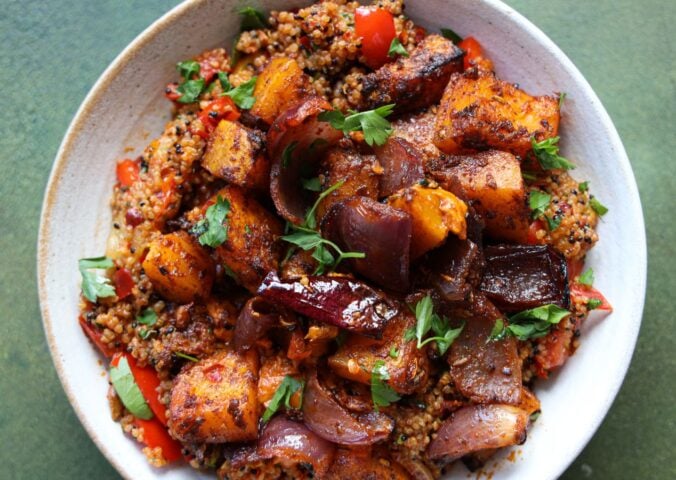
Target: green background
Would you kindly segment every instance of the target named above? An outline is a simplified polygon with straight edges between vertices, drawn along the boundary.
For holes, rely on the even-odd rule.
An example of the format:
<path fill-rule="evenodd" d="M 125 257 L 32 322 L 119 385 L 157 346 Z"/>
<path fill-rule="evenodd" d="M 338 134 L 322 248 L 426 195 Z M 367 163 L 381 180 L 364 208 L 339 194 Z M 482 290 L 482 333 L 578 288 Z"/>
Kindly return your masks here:
<path fill-rule="evenodd" d="M 120 478 L 89 439 L 70 406 L 55 374 L 42 329 L 36 288 L 35 263 L 38 222 L 44 187 L 61 138 L 81 101 L 105 67 L 140 32 L 177 2 L 169 0 L 71 1 L 2 0 L 0 11 L 0 132 L 0 148 L 3 170 L 0 176 L 0 398 L 0 478 L 19 479 Z M 673 210 L 676 90 L 675 44 L 676 0 L 513 0 L 509 3 L 539 26 L 564 50 L 588 79 L 609 112 L 622 137 L 637 178 L 646 217 L 650 257 L 647 299 L 641 333 L 629 374 L 615 403 L 595 437 L 563 478 L 628 479 L 676 479 L 676 413 L 673 396 L 676 379 L 676 357 L 674 350 L 675 235 Z"/>

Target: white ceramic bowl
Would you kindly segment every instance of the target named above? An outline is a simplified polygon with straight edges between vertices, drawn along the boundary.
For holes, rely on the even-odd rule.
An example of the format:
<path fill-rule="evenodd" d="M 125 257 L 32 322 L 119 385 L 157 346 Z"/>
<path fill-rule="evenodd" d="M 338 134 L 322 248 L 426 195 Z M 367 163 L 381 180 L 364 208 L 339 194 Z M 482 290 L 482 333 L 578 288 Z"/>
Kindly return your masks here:
<path fill-rule="evenodd" d="M 526 444 L 517 448 L 514 461 L 490 462 L 487 469 L 495 471 L 494 479 L 553 479 L 559 476 L 588 442 L 608 410 L 627 371 L 641 321 L 646 279 L 646 245 L 640 201 L 630 165 L 614 126 L 592 89 L 568 58 L 544 34 L 518 13 L 497 0 L 408 0 L 407 15 L 434 31 L 443 26 L 479 38 L 501 78 L 520 84 L 527 92 L 541 94 L 562 91 L 567 93 L 561 129 L 563 153 L 579 165 L 572 175 L 581 180 L 590 180 L 593 192 L 611 209 L 599 225 L 600 242 L 587 258 L 596 273 L 596 284 L 614 306 L 615 312 L 604 320 L 594 316 L 583 326 L 582 345 L 559 373 L 536 387 L 544 411 L 530 432 Z M 139 154 L 148 140 L 147 135 L 156 136 L 170 117 L 170 104 L 163 98 L 162 86 L 177 76 L 173 65 L 210 47 L 229 45 L 240 24 L 233 12 L 235 0 L 205 0 L 182 3 L 153 24 L 125 49 L 99 79 L 80 108 L 65 137 L 54 164 L 44 201 L 39 241 L 38 271 L 40 298 L 45 331 L 60 380 L 82 424 L 108 460 L 128 479 L 198 478 L 202 475 L 186 467 L 162 471 L 149 467 L 137 444 L 110 417 L 105 397 L 107 384 L 98 356 L 77 325 L 79 284 L 77 259 L 102 254 L 110 226 L 109 201 L 114 180 L 114 165 L 128 146 Z M 310 2 L 272 0 L 257 2 L 264 9 L 285 9 Z M 463 467 L 459 466 L 449 478 L 467 478 Z"/>

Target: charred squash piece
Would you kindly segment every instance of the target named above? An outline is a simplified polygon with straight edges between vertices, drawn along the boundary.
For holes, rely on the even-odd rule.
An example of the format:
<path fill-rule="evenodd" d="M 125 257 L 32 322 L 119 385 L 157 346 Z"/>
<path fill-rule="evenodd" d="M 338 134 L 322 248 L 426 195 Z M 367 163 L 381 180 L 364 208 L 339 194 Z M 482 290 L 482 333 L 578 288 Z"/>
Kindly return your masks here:
<path fill-rule="evenodd" d="M 286 376 L 290 376 L 300 378 L 298 370 L 291 361 L 282 353 L 278 353 L 277 355 L 268 357 L 263 360 L 261 365 L 258 384 L 258 400 L 263 407 L 266 407 L 280 385 Z M 301 406 L 301 390 L 299 390 L 290 397 L 290 404 L 292 408 L 299 409 Z"/>
<path fill-rule="evenodd" d="M 434 140 L 438 148 L 449 155 L 492 148 L 510 152 L 523 158 L 532 148 L 531 138 L 541 141 L 557 135 L 560 116 L 557 96 L 531 96 L 510 83 L 497 79 L 494 73 L 471 69 L 462 74 L 454 74 L 449 81 L 438 109 Z"/>
<path fill-rule="evenodd" d="M 210 293 L 214 278 L 214 265 L 208 253 L 187 232 L 180 231 L 163 235 L 150 243 L 148 252 L 143 262 L 143 268 L 155 289 L 162 295 L 168 299 L 180 303 L 188 303 L 198 298 L 207 298 Z"/>
<path fill-rule="evenodd" d="M 272 123 L 278 115 L 300 101 L 306 93 L 309 83 L 309 79 L 294 59 L 283 57 L 279 57 L 270 60 L 257 79 L 253 95 L 256 101 L 251 109 L 252 114 L 260 118 L 268 124 Z"/>
<path fill-rule="evenodd" d="M 464 53 L 450 41 L 438 35 L 429 35 L 412 51 L 409 57 L 403 57 L 394 62 L 386 64 L 373 73 L 366 75 L 363 81 L 362 93 L 364 100 L 364 109 L 370 109 L 386 104 L 395 103 L 398 113 L 420 109 L 434 104 L 438 102 L 452 73 L 462 71 Z"/>
<path fill-rule="evenodd" d="M 407 480 L 411 478 L 403 467 L 383 452 L 373 452 L 362 447 L 358 449 L 337 448 L 335 458 L 333 464 L 326 477 L 327 480 Z"/>
<path fill-rule="evenodd" d="M 453 194 L 441 188 L 431 188 L 418 184 L 412 187 L 404 189 L 389 197 L 387 203 L 393 207 L 408 213 L 412 220 L 411 258 L 415 260 L 427 252 L 441 245 L 450 233 L 454 234 L 462 239 L 466 238 L 466 225 L 467 205 Z"/>
<path fill-rule="evenodd" d="M 264 137 L 260 131 L 250 129 L 237 122 L 222 120 L 218 125 L 211 137 L 202 161 L 202 166 L 213 175 L 226 181 L 244 188 L 261 190 L 267 188 L 269 181 L 270 163 L 264 152 Z"/>
<path fill-rule="evenodd" d="M 555 304 L 563 308 L 569 308 L 569 299 L 567 267 L 565 258 L 547 245 L 494 245 L 484 248 L 486 266 L 479 288 L 502 312 L 513 313 L 548 304 Z"/>
<path fill-rule="evenodd" d="M 443 157 L 428 162 L 426 168 L 429 174 L 444 188 L 467 200 L 471 201 L 478 214 L 483 218 L 488 236 L 501 240 L 525 243 L 528 234 L 529 220 L 529 211 L 527 205 L 527 195 L 518 160 L 509 153 L 492 150 L 468 156 Z"/>
<path fill-rule="evenodd" d="M 174 379 L 169 408 L 169 425 L 172 433 L 179 441 L 194 443 L 212 443 L 235 442 L 254 440 L 258 435 L 259 406 L 257 398 L 257 387 L 258 357 L 254 349 L 242 354 L 229 350 L 222 350 L 203 360 L 187 365 Z"/>
<path fill-rule="evenodd" d="M 429 365 L 425 348 L 418 349 L 415 340 L 408 341 L 404 340 L 405 333 L 408 329 L 415 328 L 416 318 L 407 310 L 403 310 L 385 328 L 382 339 L 377 340 L 358 335 L 350 335 L 334 355 L 329 357 L 328 364 L 339 375 L 345 378 L 369 385 L 371 381 L 371 374 L 377 360 L 382 360 L 390 376 L 387 384 L 400 394 L 408 394 L 412 393 L 426 382 Z M 397 355 L 394 359 L 391 354 L 393 349 L 397 351 Z"/>

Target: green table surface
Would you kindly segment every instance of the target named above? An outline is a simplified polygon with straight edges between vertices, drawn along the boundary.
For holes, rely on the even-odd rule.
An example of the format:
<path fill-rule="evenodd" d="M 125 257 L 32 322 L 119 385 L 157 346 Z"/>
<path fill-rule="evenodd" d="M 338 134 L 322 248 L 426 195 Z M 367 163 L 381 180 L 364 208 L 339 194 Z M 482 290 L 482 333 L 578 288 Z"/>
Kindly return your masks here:
<path fill-rule="evenodd" d="M 172 0 L 72 1 L 2 0 L 0 11 L 0 101 L 2 111 L 0 145 L 3 173 L 0 177 L 0 398 L 0 479 L 113 479 L 119 477 L 90 440 L 70 406 L 55 373 L 42 330 L 36 287 L 36 242 L 43 192 L 60 140 L 81 101 L 105 67 L 140 32 L 177 2 Z M 590 82 L 612 117 L 624 142 L 637 179 L 646 217 L 649 249 L 648 293 L 640 337 L 629 373 L 613 407 L 594 438 L 562 478 L 631 479 L 676 479 L 676 412 L 674 400 L 676 377 L 674 343 L 675 233 L 673 213 L 676 91 L 676 28 L 676 0 L 510 0 L 510 4 L 536 24 L 565 51 Z"/>

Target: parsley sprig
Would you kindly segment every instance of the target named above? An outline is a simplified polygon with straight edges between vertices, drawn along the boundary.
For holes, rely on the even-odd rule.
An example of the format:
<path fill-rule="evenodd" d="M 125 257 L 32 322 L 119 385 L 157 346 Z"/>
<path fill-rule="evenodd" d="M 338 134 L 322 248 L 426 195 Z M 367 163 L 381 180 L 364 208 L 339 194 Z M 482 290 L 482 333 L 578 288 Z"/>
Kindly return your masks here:
<path fill-rule="evenodd" d="M 557 324 L 564 318 L 570 314 L 570 312 L 554 304 L 549 304 L 520 312 L 509 317 L 509 325 L 505 325 L 504 319 L 497 319 L 489 337 L 489 341 L 494 341 L 503 339 L 509 336 L 513 336 L 521 340 L 525 340 L 542 337 L 548 334 L 552 326 Z"/>
<path fill-rule="evenodd" d="M 79 269 L 82 279 L 81 289 L 84 296 L 91 302 L 96 302 L 98 298 L 114 297 L 116 293 L 114 288 L 107 277 L 101 276 L 90 270 L 104 270 L 112 267 L 113 263 L 110 258 L 103 256 L 102 257 L 88 258 L 80 259 L 78 263 Z"/>
<path fill-rule="evenodd" d="M 193 60 L 188 61 L 179 62 L 176 67 L 183 80 L 177 88 L 177 92 L 182 95 L 176 100 L 181 103 L 192 103 L 196 101 L 204 89 L 205 87 L 205 80 L 199 76 L 200 72 L 200 67 L 199 63 Z M 199 78 L 192 78 L 196 76 Z"/>
<path fill-rule="evenodd" d="M 349 258 L 364 258 L 365 254 L 361 252 L 344 252 L 334 243 L 321 237 L 320 233 L 317 229 L 317 225 L 315 215 L 316 210 L 320 202 L 327 196 L 342 185 L 345 181 L 339 181 L 320 194 L 312 207 L 307 213 L 305 219 L 301 225 L 288 224 L 288 228 L 293 232 L 280 238 L 283 240 L 295 245 L 305 251 L 313 251 L 312 257 L 319 263 L 314 274 L 321 274 L 328 270 L 335 270 L 342 261 Z M 337 257 L 329 250 L 329 248 L 334 251 Z M 288 259 L 293 250 L 289 250 Z"/>
<path fill-rule="evenodd" d="M 379 407 L 386 407 L 402 398 L 385 382 L 391 378 L 383 360 L 377 360 L 374 364 L 371 374 L 371 394 L 375 409 L 377 412 Z"/>
<path fill-rule="evenodd" d="M 556 136 L 551 138 L 546 139 L 540 142 L 536 142 L 535 138 L 531 139 L 532 148 L 535 155 L 542 168 L 546 170 L 559 169 L 569 170 L 575 168 L 574 164 L 565 158 L 559 155 L 559 148 L 558 144 L 560 137 Z"/>
<path fill-rule="evenodd" d="M 223 90 L 222 96 L 229 96 L 238 107 L 244 109 L 251 109 L 255 101 L 253 93 L 257 79 L 256 75 L 248 81 L 242 84 L 237 87 L 233 87 L 230 82 L 228 76 L 225 72 L 218 72 L 218 77 Z"/>
<path fill-rule="evenodd" d="M 267 423 L 274 414 L 275 414 L 282 404 L 288 409 L 292 409 L 290 402 L 292 396 L 298 391 L 300 391 L 300 405 L 302 405 L 303 392 L 305 384 L 305 381 L 300 381 L 288 375 L 286 375 L 275 392 L 262 417 L 263 422 Z"/>
<path fill-rule="evenodd" d="M 390 58 L 394 58 L 398 56 L 409 57 L 409 54 L 398 38 L 394 37 L 392 41 L 388 51 L 388 55 Z"/>
<path fill-rule="evenodd" d="M 328 122 L 335 128 L 342 131 L 346 134 L 355 131 L 362 131 L 367 144 L 371 146 L 375 144 L 379 146 L 384 145 L 393 131 L 390 122 L 385 118 L 393 112 L 395 104 L 388 104 L 375 109 L 361 112 L 350 110 L 348 117 L 338 110 L 331 110 L 323 112 L 318 116 L 319 120 Z"/>
<path fill-rule="evenodd" d="M 529 205 L 531 212 L 532 219 L 544 218 L 550 231 L 555 231 L 560 225 L 562 220 L 561 216 L 556 214 L 551 217 L 545 215 L 545 211 L 549 206 L 552 198 L 550 194 L 535 189 L 530 191 L 529 198 Z"/>
<path fill-rule="evenodd" d="M 227 235 L 228 231 L 227 224 L 223 224 L 230 209 L 230 202 L 218 195 L 216 203 L 207 208 L 205 217 L 193 226 L 190 232 L 198 236 L 199 244 L 206 245 L 215 248 L 219 246 L 227 240 Z"/>
<path fill-rule="evenodd" d="M 461 36 L 451 29 L 447 28 L 441 28 L 440 31 L 442 35 L 443 36 L 448 39 L 452 41 L 453 43 L 457 45 L 459 43 L 463 40 Z"/>
<path fill-rule="evenodd" d="M 156 331 L 150 328 L 156 324 L 158 319 L 157 313 L 151 308 L 148 308 L 139 313 L 139 314 L 136 318 L 136 322 L 146 326 L 139 330 L 139 335 L 142 339 L 146 339 Z"/>
<path fill-rule="evenodd" d="M 406 341 L 417 339 L 417 348 L 420 349 L 425 345 L 435 341 L 440 354 L 444 355 L 452 343 L 460 334 L 464 328 L 464 324 L 457 328 L 451 328 L 448 317 L 438 315 L 433 310 L 432 296 L 428 295 L 415 304 L 414 311 L 416 318 L 416 327 L 407 331 L 404 337 Z M 431 330 L 435 335 L 424 339 Z"/>
<path fill-rule="evenodd" d="M 267 28 L 269 25 L 265 14 L 251 6 L 246 6 L 237 10 L 237 12 L 241 17 L 241 25 L 240 30 L 244 31 Z"/>

